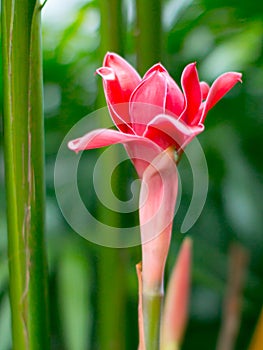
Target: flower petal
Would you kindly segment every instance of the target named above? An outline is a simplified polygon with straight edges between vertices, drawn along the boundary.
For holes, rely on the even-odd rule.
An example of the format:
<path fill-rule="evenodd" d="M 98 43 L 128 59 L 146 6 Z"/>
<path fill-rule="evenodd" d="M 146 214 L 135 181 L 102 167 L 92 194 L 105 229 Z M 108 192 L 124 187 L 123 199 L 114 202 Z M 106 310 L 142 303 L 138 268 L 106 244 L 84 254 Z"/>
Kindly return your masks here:
<path fill-rule="evenodd" d="M 149 69 L 146 73 L 143 78 L 143 80 L 149 76 L 152 72 L 158 71 L 162 73 L 167 82 L 167 93 L 165 106 L 167 115 L 168 114 L 178 116 L 181 114 L 184 108 L 184 97 L 182 91 L 173 79 L 169 74 L 167 70 L 159 63 Z"/>
<path fill-rule="evenodd" d="M 136 71 L 130 64 L 117 54 L 113 53 L 107 53 L 104 59 L 104 66 L 100 68 L 96 71 L 103 79 L 103 83 L 106 100 L 110 110 L 111 116 L 115 124 L 122 132 L 134 133 L 129 125 L 130 121 L 129 112 L 128 102 L 133 91 L 140 82 L 141 78 Z"/>
<path fill-rule="evenodd" d="M 125 147 L 130 157 L 133 162 L 139 176 L 141 178 L 143 173 L 146 168 L 157 155 L 162 151 L 157 144 L 146 138 L 135 135 L 129 134 L 125 134 L 116 130 L 108 129 L 98 129 L 88 133 L 82 137 L 73 140 L 68 143 L 68 148 L 73 151 L 77 152 L 90 149 L 98 148 L 120 143 L 125 145 Z"/>
<path fill-rule="evenodd" d="M 177 194 L 178 182 L 178 178 L 176 166 L 173 156 L 173 149 L 168 149 L 157 156 L 148 167 L 143 174 L 140 196 L 140 205 L 139 209 L 142 245 L 142 284 L 144 292 L 149 293 L 162 291 L 163 275 L 165 263 L 169 248 L 171 235 L 172 223 L 174 215 L 174 211 Z"/>
<path fill-rule="evenodd" d="M 188 126 L 197 124 L 196 116 L 197 116 L 202 100 L 201 91 L 198 75 L 196 68 L 196 63 L 191 63 L 185 68 L 182 74 L 182 85 L 186 101 L 185 109 L 180 117 Z"/>
<path fill-rule="evenodd" d="M 203 122 L 205 118 L 208 111 L 225 95 L 228 91 L 232 89 L 237 82 L 242 82 L 241 77 L 242 79 L 242 75 L 241 73 L 233 72 L 229 72 L 223 74 L 216 79 L 212 85 L 209 91 L 207 98 L 205 102 L 205 105 L 201 119 L 201 122 Z"/>
<path fill-rule="evenodd" d="M 156 71 L 163 72 L 169 74 L 168 72 L 162 64 L 158 63 L 154 65 L 149 69 L 148 70 L 143 77 L 143 80 L 147 79 L 151 74 L 152 76 L 152 73 Z"/>
<path fill-rule="evenodd" d="M 142 135 L 148 123 L 157 115 L 165 112 L 165 107 L 167 92 L 167 82 L 165 78 L 162 73 L 156 70 L 144 79 L 134 91 L 131 97 L 130 102 L 130 113 L 132 125 L 134 130 L 137 135 Z"/>
<path fill-rule="evenodd" d="M 202 81 L 201 83 L 200 81 L 200 85 L 202 96 L 202 100 L 205 100 L 206 99 L 210 89 L 210 87 L 206 82 Z"/>
<path fill-rule="evenodd" d="M 204 126 L 201 124 L 194 126 L 190 126 L 186 125 L 183 121 L 176 119 L 167 115 L 158 115 L 149 123 L 147 127 L 143 136 L 148 138 L 159 145 L 163 150 L 172 145 L 175 146 L 177 151 L 184 149 L 187 144 L 198 134 L 204 130 Z"/>
<path fill-rule="evenodd" d="M 173 79 L 169 76 L 168 78 L 167 76 L 168 84 L 168 89 L 166 101 L 166 113 L 176 115 L 174 116 L 179 117 L 183 111 L 185 102 L 184 99 L 183 93 Z"/>
<path fill-rule="evenodd" d="M 68 148 L 73 151 L 78 152 L 84 150 L 99 148 L 114 144 L 123 143 L 128 140 L 136 140 L 138 137 L 134 135 L 125 134 L 115 130 L 109 129 L 98 129 L 88 133 L 81 137 L 71 141 L 68 144 Z"/>
<path fill-rule="evenodd" d="M 109 52 L 105 55 L 103 66 L 107 67 L 112 68 L 116 75 L 120 84 L 121 88 L 124 92 L 126 97 L 128 98 L 125 102 L 129 99 L 128 97 L 139 83 L 140 83 L 141 79 L 140 75 L 137 72 L 127 61 L 120 56 L 115 53 Z"/>

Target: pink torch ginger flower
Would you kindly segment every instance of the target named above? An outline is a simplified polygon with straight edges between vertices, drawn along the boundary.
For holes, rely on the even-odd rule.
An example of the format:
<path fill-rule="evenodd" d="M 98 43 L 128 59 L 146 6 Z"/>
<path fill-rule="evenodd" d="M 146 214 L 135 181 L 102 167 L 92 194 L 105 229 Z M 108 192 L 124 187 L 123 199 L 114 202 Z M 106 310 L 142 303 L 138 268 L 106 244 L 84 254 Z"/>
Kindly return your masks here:
<path fill-rule="evenodd" d="M 140 202 L 140 219 L 142 242 L 146 242 L 159 235 L 163 237 L 163 243 L 156 241 L 156 246 L 150 248 L 146 243 L 143 249 L 143 261 L 149 260 L 149 256 L 153 255 L 158 256 L 158 263 L 162 270 L 166 257 L 166 252 L 169 246 L 172 220 L 177 189 L 177 176 L 174 162 L 167 160 L 172 157 L 172 149 L 179 154 L 193 138 L 204 130 L 204 121 L 208 112 L 241 78 L 241 73 L 231 72 L 223 74 L 217 78 L 210 88 L 208 84 L 199 81 L 195 63 L 188 64 L 182 74 L 181 82 L 182 91 L 163 66 L 159 63 L 150 68 L 142 79 L 131 65 L 117 54 L 113 53 L 107 53 L 104 59 L 103 66 L 96 71 L 103 79 L 104 91 L 111 117 L 118 130 L 108 129 L 97 129 L 79 138 L 69 142 L 68 147 L 76 152 L 120 143 L 124 145 L 136 169 L 139 176 L 143 181 Z M 155 174 L 153 167 L 144 172 L 154 159 L 161 160 L 164 153 L 166 160 L 162 161 L 161 172 L 156 160 L 156 172 L 160 172 L 159 176 Z M 144 197 L 148 192 L 149 198 L 145 201 Z M 159 277 L 153 276 L 151 283 Z M 143 262 L 143 271 L 147 268 Z M 160 204 L 165 200 L 165 207 Z M 163 222 L 161 230 L 159 222 Z M 173 193 L 174 198 L 168 194 Z M 153 215 L 159 211 L 159 215 Z M 163 169 L 165 164 L 167 170 Z M 150 234 L 149 229 L 153 230 Z M 153 220 L 149 222 L 152 216 Z"/>
<path fill-rule="evenodd" d="M 161 64 L 156 64 L 148 70 L 142 79 L 130 64 L 115 53 L 107 53 L 104 59 L 103 67 L 98 69 L 97 73 L 102 76 L 106 99 L 112 119 L 118 130 L 100 129 L 90 133 L 69 143 L 69 148 L 77 152 L 81 150 L 102 147 L 118 143 L 123 143 L 134 164 L 140 179 L 146 168 L 156 156 L 172 145 L 178 153 L 198 134 L 204 130 L 204 121 L 208 112 L 241 78 L 241 73 L 231 72 L 223 74 L 217 78 L 210 88 L 206 83 L 199 81 L 195 63 L 187 65 L 182 74 L 181 82 L 183 92 Z"/>
<path fill-rule="evenodd" d="M 108 129 L 101 129 L 95 130 L 79 138 L 69 142 L 68 147 L 76 152 L 120 143 L 124 144 L 125 148 L 131 159 L 142 182 L 140 197 L 140 221 L 142 248 L 142 294 L 162 294 L 163 273 L 170 242 L 173 216 L 177 193 L 177 178 L 176 163 L 173 156 L 175 151 L 178 155 L 193 138 L 204 130 L 204 121 L 208 112 L 241 78 L 241 73 L 231 72 L 223 74 L 217 78 L 210 88 L 208 84 L 199 81 L 195 63 L 188 64 L 183 71 L 181 80 L 182 90 L 171 77 L 165 68 L 159 63 L 150 68 L 142 79 L 130 64 L 115 53 L 107 53 L 104 59 L 103 66 L 96 71 L 103 79 L 104 92 L 111 117 L 118 130 Z M 147 323 L 144 319 L 144 331 L 148 340 Z M 144 348 L 141 342 L 140 349 Z"/>

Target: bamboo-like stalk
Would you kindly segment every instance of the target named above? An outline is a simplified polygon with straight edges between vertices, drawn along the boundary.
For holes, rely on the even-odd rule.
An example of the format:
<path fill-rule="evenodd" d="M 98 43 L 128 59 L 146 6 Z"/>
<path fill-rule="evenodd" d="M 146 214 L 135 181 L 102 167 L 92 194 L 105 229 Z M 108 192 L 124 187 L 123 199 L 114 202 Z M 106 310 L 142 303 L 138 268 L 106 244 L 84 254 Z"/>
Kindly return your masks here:
<path fill-rule="evenodd" d="M 101 349 L 110 349 L 121 350 L 125 348 L 125 296 L 126 292 L 125 271 L 125 252 L 118 249 L 99 247 L 98 252 L 98 273 L 99 277 L 98 298 L 99 315 L 98 326 L 98 335 L 99 345 Z M 101 19 L 100 35 L 101 39 L 100 45 L 101 63 L 102 65 L 103 58 L 107 51 L 112 51 L 122 55 L 123 53 L 123 23 L 122 0 L 99 0 Z M 112 148 L 111 156 L 107 158 L 107 164 L 105 164 L 105 168 L 109 167 L 113 164 L 118 164 L 119 154 L 116 146 Z M 114 227 L 119 227 L 121 222 L 121 213 L 111 212 L 108 224 Z M 104 107 L 106 104 L 102 87 L 102 82 L 98 81 L 99 86 L 98 107 Z M 98 213 L 98 218 L 104 219 L 110 215 L 106 212 L 102 206 Z M 103 174 L 102 173 L 101 186 L 104 184 Z M 114 178 L 119 182 L 120 174 Z"/>
<path fill-rule="evenodd" d="M 110 0 L 106 1 L 102 0 L 99 0 L 99 4 L 101 17 L 101 21 L 100 28 L 101 38 L 100 47 L 102 55 L 104 56 L 106 52 L 110 50 L 123 55 L 124 45 L 124 26 L 125 24 L 123 18 L 123 7 L 122 0 Z"/>
<path fill-rule="evenodd" d="M 2 0 L 2 41 L 3 63 L 4 97 L 4 139 L 8 232 L 8 246 L 10 281 L 10 297 L 12 316 L 13 350 L 28 350 L 49 349 L 48 321 L 47 310 L 47 287 L 46 258 L 44 240 L 44 191 L 43 112 L 41 42 L 40 5 L 37 0 Z"/>
<path fill-rule="evenodd" d="M 136 16 L 137 20 L 136 37 L 137 59 L 137 66 L 138 70 L 142 75 L 149 68 L 154 64 L 161 60 L 162 54 L 162 25 L 161 21 L 162 11 L 162 0 L 156 0 L 154 1 L 150 0 L 136 0 Z"/>

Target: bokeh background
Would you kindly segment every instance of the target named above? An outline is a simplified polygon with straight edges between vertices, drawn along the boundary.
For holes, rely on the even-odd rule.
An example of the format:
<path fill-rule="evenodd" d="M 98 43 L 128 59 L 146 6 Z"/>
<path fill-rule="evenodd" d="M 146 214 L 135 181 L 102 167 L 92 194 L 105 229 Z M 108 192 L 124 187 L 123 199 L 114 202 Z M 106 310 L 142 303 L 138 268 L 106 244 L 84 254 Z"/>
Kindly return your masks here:
<path fill-rule="evenodd" d="M 155 13 L 145 21 L 138 12 L 147 12 L 146 2 L 129 0 L 66 0 L 48 0 L 43 10 L 43 45 L 46 157 L 46 204 L 47 228 L 46 236 L 49 266 L 51 340 L 53 350 L 109 350 L 136 349 L 138 341 L 137 328 L 137 285 L 135 265 L 140 259 L 140 247 L 113 249 L 96 245 L 84 239 L 71 229 L 61 214 L 54 191 L 54 167 L 59 147 L 70 128 L 84 116 L 105 105 L 100 78 L 94 75 L 95 69 L 101 66 L 103 57 L 107 50 L 113 50 L 125 56 L 142 73 L 154 62 L 161 61 L 178 83 L 184 66 L 196 60 L 200 78 L 210 83 L 221 73 L 232 70 L 243 72 L 243 83 L 235 87 L 208 115 L 205 132 L 198 137 L 205 153 L 209 172 L 209 192 L 202 215 L 188 233 L 193 239 L 194 247 L 189 321 L 182 349 L 223 350 L 244 350 L 248 348 L 263 303 L 263 163 L 262 159 L 263 143 L 263 6 L 261 1 L 209 0 L 164 0 L 155 2 Z M 2 132 L 2 118 L 0 120 L 0 350 L 11 350 L 10 313 L 8 294 L 8 270 Z M 78 174 L 80 192 L 90 211 L 99 219 L 113 226 L 132 226 L 137 223 L 137 212 L 124 216 L 110 211 L 100 204 L 92 185 L 93 165 L 101 151 L 90 151 L 84 155 Z M 179 167 L 183 190 L 181 204 L 175 220 L 172 244 L 167 265 L 167 278 L 175 260 L 180 244 L 185 235 L 180 232 L 180 226 L 188 208 L 192 193 L 192 177 L 188 162 L 184 158 Z M 131 198 L 130 185 L 136 175 L 130 164 L 126 161 L 114 172 L 113 191 L 122 201 Z M 229 349 L 221 343 L 230 327 L 228 321 L 234 328 Z M 150 51 L 145 41 L 156 30 L 156 46 Z M 73 215 L 78 216 L 73 203 L 69 200 Z M 158 26 L 161 19 L 163 32 L 158 36 Z"/>

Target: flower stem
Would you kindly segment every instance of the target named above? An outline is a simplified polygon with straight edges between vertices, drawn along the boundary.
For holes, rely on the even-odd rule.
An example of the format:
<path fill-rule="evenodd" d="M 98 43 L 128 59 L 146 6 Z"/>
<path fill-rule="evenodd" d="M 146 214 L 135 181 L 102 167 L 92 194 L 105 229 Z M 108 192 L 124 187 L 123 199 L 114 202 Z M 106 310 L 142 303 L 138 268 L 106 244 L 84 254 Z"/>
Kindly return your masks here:
<path fill-rule="evenodd" d="M 163 298 L 163 293 L 150 294 L 143 291 L 143 306 L 144 328 L 145 346 L 146 350 L 159 350 L 160 346 L 160 322 L 162 306 Z"/>
<path fill-rule="evenodd" d="M 44 165 L 42 75 L 40 9 L 40 3 L 36 0 L 2 0 L 2 37 L 4 96 L 4 137 L 8 232 L 8 245 L 10 284 L 10 297 L 12 316 L 13 350 L 32 350 L 49 349 L 48 321 L 47 312 L 47 287 L 46 258 L 44 242 Z"/>

